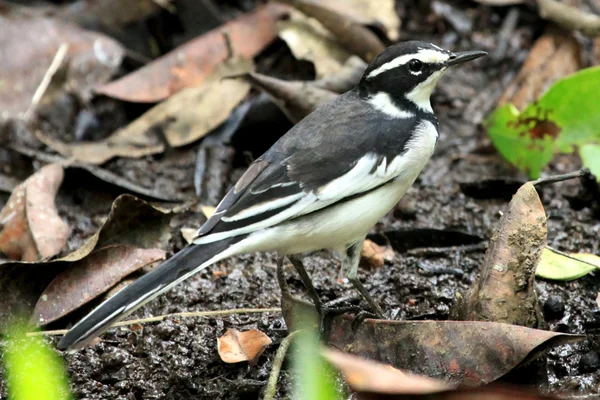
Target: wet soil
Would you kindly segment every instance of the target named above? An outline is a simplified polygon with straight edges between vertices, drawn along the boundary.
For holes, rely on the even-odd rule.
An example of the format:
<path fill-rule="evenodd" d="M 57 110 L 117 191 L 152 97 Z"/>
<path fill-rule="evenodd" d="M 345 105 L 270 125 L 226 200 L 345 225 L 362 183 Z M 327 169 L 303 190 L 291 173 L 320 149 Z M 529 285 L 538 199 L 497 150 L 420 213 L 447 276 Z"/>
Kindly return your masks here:
<path fill-rule="evenodd" d="M 279 341 L 288 334 L 280 313 L 244 314 L 215 318 L 170 318 L 162 322 L 112 329 L 97 344 L 65 357 L 75 397 L 85 399 L 257 399 L 265 385 Z M 499 61 L 483 61 L 446 73 L 432 99 L 442 132 L 435 154 L 405 198 L 373 229 L 373 233 L 403 230 L 420 234 L 416 229 L 429 228 L 466 233 L 465 237 L 488 240 L 506 204 L 525 177 L 496 154 L 479 123 L 496 103 L 503 86 L 514 76 L 538 32 L 539 20 L 525 8 L 521 10 L 521 22 L 507 44 L 506 55 Z M 457 294 L 468 292 L 483 262 L 484 252 L 454 250 L 434 255 L 397 246 L 394 259 L 375 271 L 361 267 L 358 275 L 377 301 L 394 319 L 447 319 Z M 565 389 L 592 396 L 600 393 L 600 343 L 594 337 L 600 329 L 600 313 L 595 299 L 600 289 L 600 278 L 592 274 L 572 282 L 536 281 L 536 288 L 549 330 L 591 335 L 584 343 L 559 347 L 549 352 L 547 360 L 548 383 L 540 386 L 546 389 Z M 275 275 L 276 258 L 274 254 L 252 254 L 228 259 L 194 276 L 134 313 L 132 318 L 186 311 L 279 307 L 280 294 Z M 473 27 L 468 35 L 460 34 L 448 21 L 430 14 L 429 9 L 416 1 L 397 8 L 405 23 L 401 38 L 429 40 L 452 49 L 483 49 L 491 52 L 499 45 L 496 33 L 507 10 L 459 3 Z M 559 250 L 599 253 L 600 218 L 587 204 L 571 200 L 583 188 L 579 182 L 567 182 L 540 189 L 548 218 L 548 243 Z M 59 213 L 74 228 L 68 250 L 76 248 L 98 229 L 118 192 L 97 180 L 81 178 L 77 173 L 69 173 L 57 199 Z M 145 186 L 160 185 L 164 191 L 175 191 L 188 199 L 194 196 L 193 174 L 197 145 L 141 160 L 112 160 L 107 168 Z M 219 182 L 212 185 L 208 203 L 212 205 L 243 171 L 248 159 L 256 157 L 285 131 L 279 125 L 256 124 L 241 130 L 245 138 L 233 140 L 235 157 L 229 157 Z M 274 341 L 255 365 L 222 363 L 217 353 L 216 340 L 227 328 L 263 330 Z M 327 250 L 305 255 L 306 266 L 323 301 L 357 296 L 349 283 L 339 279 L 339 261 Z M 172 220 L 172 252 L 184 247 L 180 227 L 199 227 L 204 221 L 200 214 L 186 214 Z M 28 175 L 9 168 L 23 162 L 22 171 L 32 165 L 11 151 L 0 150 L 1 173 L 21 179 Z M 566 173 L 581 167 L 575 156 L 557 156 L 546 173 Z M 293 293 L 303 295 L 302 283 L 289 265 L 286 270 Z M 279 395 L 283 398 L 289 391 L 289 373 L 285 366 Z M 76 315 L 49 328 L 62 328 L 76 321 Z M 442 246 L 426 236 L 424 246 Z M 9 197 L 0 192 L 0 205 Z"/>

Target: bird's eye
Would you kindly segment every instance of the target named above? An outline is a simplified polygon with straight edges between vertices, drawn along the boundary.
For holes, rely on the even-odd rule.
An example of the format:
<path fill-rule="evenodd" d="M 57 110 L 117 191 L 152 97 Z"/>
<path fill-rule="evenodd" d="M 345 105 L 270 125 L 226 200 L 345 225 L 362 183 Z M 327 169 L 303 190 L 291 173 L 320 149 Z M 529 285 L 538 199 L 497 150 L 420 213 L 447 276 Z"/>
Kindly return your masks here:
<path fill-rule="evenodd" d="M 416 59 L 413 59 L 409 61 L 408 66 L 410 71 L 413 72 L 420 72 L 423 66 L 422 62 Z"/>

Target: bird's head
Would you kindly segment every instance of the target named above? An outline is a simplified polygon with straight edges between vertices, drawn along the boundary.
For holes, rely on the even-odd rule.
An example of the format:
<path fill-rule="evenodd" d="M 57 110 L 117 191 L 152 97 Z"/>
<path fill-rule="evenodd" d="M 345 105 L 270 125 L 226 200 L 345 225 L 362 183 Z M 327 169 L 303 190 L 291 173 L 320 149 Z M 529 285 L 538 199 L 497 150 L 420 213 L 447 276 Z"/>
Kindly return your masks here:
<path fill-rule="evenodd" d="M 399 110 L 414 111 L 418 109 L 428 112 L 432 112 L 429 97 L 438 80 L 449 67 L 472 60 L 487 54 L 483 51 L 451 52 L 429 43 L 418 41 L 409 41 L 399 43 L 389 47 L 378 55 L 367 68 L 359 84 L 359 90 L 362 97 L 369 98 L 385 111 L 384 107 L 389 106 L 388 110 L 393 114 L 395 106 Z"/>

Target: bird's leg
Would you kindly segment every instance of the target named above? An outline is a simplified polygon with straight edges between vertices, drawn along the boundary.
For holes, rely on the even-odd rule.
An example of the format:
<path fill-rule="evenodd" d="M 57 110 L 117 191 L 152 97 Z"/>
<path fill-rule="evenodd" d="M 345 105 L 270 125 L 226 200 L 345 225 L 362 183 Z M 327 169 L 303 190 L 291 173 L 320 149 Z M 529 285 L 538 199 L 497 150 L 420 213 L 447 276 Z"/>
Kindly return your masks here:
<path fill-rule="evenodd" d="M 382 309 L 374 300 L 359 280 L 357 276 L 360 259 L 360 255 L 365 237 L 360 239 L 360 240 L 349 245 L 342 253 L 342 274 L 347 277 L 352 284 L 359 292 L 379 318 L 386 319 Z"/>
<path fill-rule="evenodd" d="M 323 308 L 320 298 L 313 284 L 311 279 L 306 271 L 304 266 L 299 256 L 294 255 L 290 255 L 288 258 L 298 273 L 312 300 L 319 314 L 322 314 Z"/>

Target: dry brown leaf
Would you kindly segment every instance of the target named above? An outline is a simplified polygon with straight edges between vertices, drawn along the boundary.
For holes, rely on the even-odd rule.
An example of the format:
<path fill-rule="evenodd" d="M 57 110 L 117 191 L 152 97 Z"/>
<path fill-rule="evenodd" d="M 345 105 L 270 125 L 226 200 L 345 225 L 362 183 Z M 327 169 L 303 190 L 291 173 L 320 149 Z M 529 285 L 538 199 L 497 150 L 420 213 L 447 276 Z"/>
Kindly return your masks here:
<path fill-rule="evenodd" d="M 499 223 L 492 238 L 478 279 L 464 302 L 459 302 L 456 306 L 458 319 L 471 321 L 475 320 L 499 322 L 537 328 L 542 321 L 534 285 L 536 268 L 547 241 L 546 214 L 538 194 L 533 184 L 529 181 L 521 187 L 514 196 Z"/>
<path fill-rule="evenodd" d="M 63 168 L 55 163 L 44 167 L 15 188 L 5 207 L 0 212 L 0 251 L 12 259 L 26 261 L 35 261 L 53 256 L 59 253 L 65 245 L 70 234 L 70 230 L 67 224 L 61 219 L 56 210 L 55 197 L 62 182 L 64 174 Z"/>
<path fill-rule="evenodd" d="M 298 11 L 293 11 L 289 20 L 279 22 L 279 37 L 284 40 L 296 58 L 309 61 L 313 63 L 316 71 L 316 75 L 318 79 L 332 76 L 338 72 L 346 61 L 352 54 L 346 50 L 338 43 L 330 32 L 326 29 L 314 18 L 310 18 Z"/>
<path fill-rule="evenodd" d="M 34 309 L 31 321 L 37 325 L 45 325 L 64 316 L 105 292 L 120 281 L 124 277 L 146 265 L 165 258 L 166 252 L 160 249 L 142 249 L 131 246 L 121 245 L 113 245 L 94 251 L 83 259 L 70 265 L 67 269 L 54 279 L 43 292 Z"/>
<path fill-rule="evenodd" d="M 89 142 L 64 143 L 39 131 L 35 135 L 40 141 L 64 156 L 89 164 L 101 164 L 115 157 L 132 157 L 137 158 L 165 151 L 165 146 L 161 138 L 148 132 L 155 128 L 160 129 L 170 146 L 175 147 L 184 146 L 201 138 L 227 119 L 232 110 L 245 98 L 251 88 L 247 83 L 230 79 L 220 79 L 224 76 L 246 72 L 252 68 L 252 62 L 246 59 L 234 58 L 220 65 L 213 75 L 202 85 L 179 92 L 154 107 L 125 127 L 120 129 L 103 141 Z"/>
<path fill-rule="evenodd" d="M 342 14 L 345 14 L 351 17 L 357 22 L 367 25 L 373 25 L 382 29 L 391 41 L 397 41 L 399 38 L 400 21 L 397 13 L 395 9 L 395 0 L 379 0 L 375 1 L 371 0 L 319 0 L 319 4 L 325 6 Z"/>
<path fill-rule="evenodd" d="M 291 4 L 299 10 L 308 16 L 316 19 L 329 31 L 333 34 L 336 40 L 347 50 L 351 53 L 359 56 L 366 61 L 370 61 L 386 48 L 381 41 L 372 31 L 355 21 L 346 14 L 337 11 L 311 0 L 283 0 L 287 3 Z"/>
<path fill-rule="evenodd" d="M 92 86 L 105 82 L 110 78 L 120 65 L 124 55 L 124 50 L 118 42 L 102 34 L 84 30 L 75 25 L 55 19 L 38 16 L 0 16 L 0 66 L 0 118 L 14 117 L 23 113 L 29 108 L 34 94 L 51 64 L 57 51 L 62 44 L 68 44 L 67 57 L 69 65 L 65 87 L 76 91 L 84 98 L 90 97 Z"/>
<path fill-rule="evenodd" d="M 363 247 L 361 251 L 361 263 L 375 269 L 383 266 L 386 260 L 391 261 L 394 257 L 394 251 L 391 247 L 387 246 L 381 246 L 372 241 L 368 239 L 364 241 Z"/>
<path fill-rule="evenodd" d="M 524 110 L 529 104 L 534 102 L 556 81 L 562 77 L 578 71 L 581 67 L 581 49 L 577 40 L 571 36 L 555 30 L 549 30 L 536 41 L 521 69 L 517 76 L 504 91 L 499 101 L 500 104 L 508 102 L 512 103 L 520 110 Z"/>
<path fill-rule="evenodd" d="M 496 380 L 518 366 L 529 362 L 550 348 L 558 345 L 582 341 L 586 337 L 534 329 L 501 323 L 474 321 L 397 321 L 366 319 L 358 327 L 354 325 L 354 317 L 349 315 L 334 317 L 327 342 L 339 350 L 376 361 L 388 363 L 399 369 L 422 375 L 444 379 L 453 384 L 462 384 L 470 386 L 480 386 Z"/>
<path fill-rule="evenodd" d="M 435 393 L 453 388 L 453 386 L 443 381 L 404 372 L 391 366 L 370 360 L 348 354 L 325 347 L 322 351 L 324 358 L 330 362 L 335 367 L 342 372 L 347 383 L 354 391 L 393 394 L 422 394 Z"/>
<path fill-rule="evenodd" d="M 230 57 L 235 56 L 250 59 L 260 52 L 275 39 L 278 31 L 276 21 L 286 15 L 288 8 L 280 4 L 271 3 L 258 8 L 254 12 L 244 15 L 181 46 L 144 67 L 120 79 L 97 88 L 97 92 L 112 97 L 133 102 L 156 102 L 162 100 L 183 89 L 196 86 L 203 83 L 217 68 L 220 64 Z"/>
<path fill-rule="evenodd" d="M 267 93 L 292 123 L 297 123 L 320 106 L 336 98 L 338 94 L 315 86 L 307 82 L 293 81 L 285 81 L 257 73 L 248 73 L 239 77 L 255 87 Z"/>
<path fill-rule="evenodd" d="M 272 343 L 271 339 L 261 331 L 256 330 L 252 330 L 241 332 L 235 329 L 228 329 L 225 334 L 217 339 L 219 357 L 226 363 L 235 363 L 247 361 L 252 365 L 256 364 L 258 359 L 268 345 Z"/>

